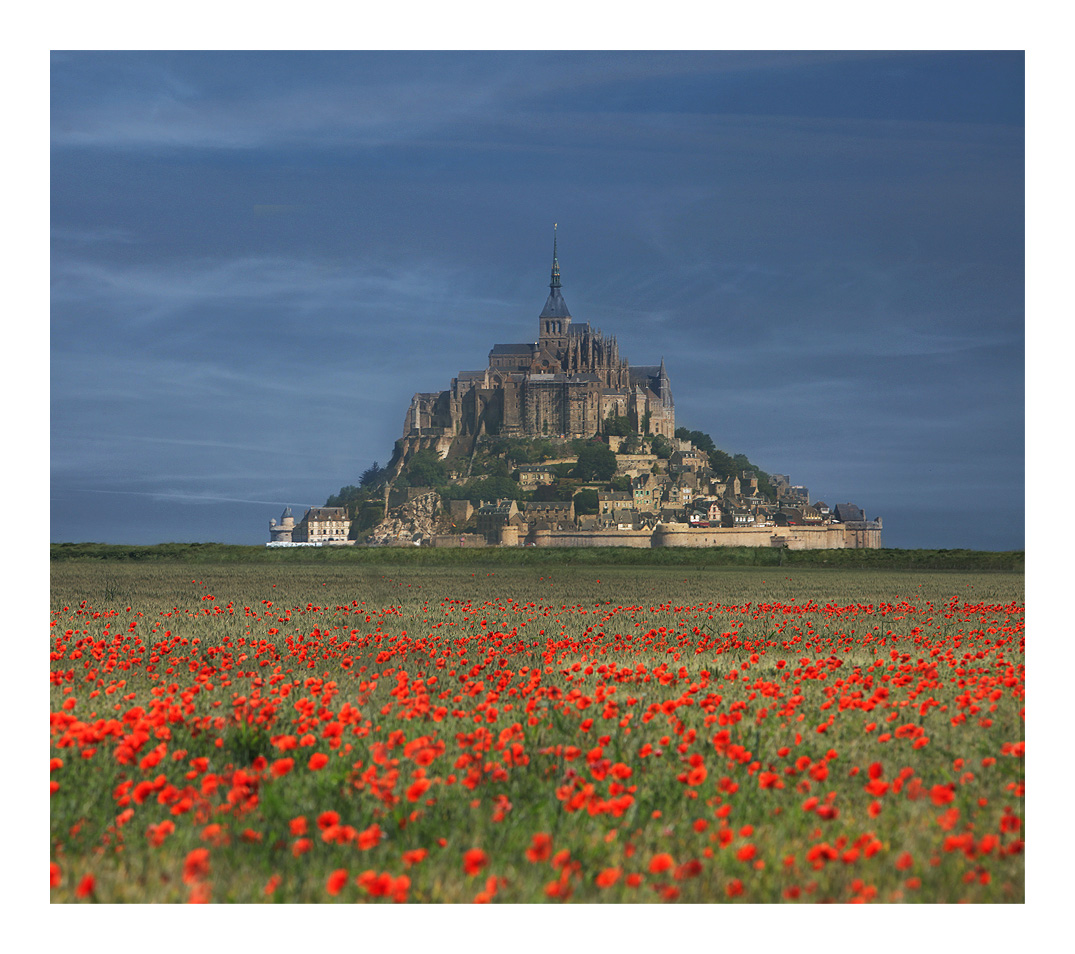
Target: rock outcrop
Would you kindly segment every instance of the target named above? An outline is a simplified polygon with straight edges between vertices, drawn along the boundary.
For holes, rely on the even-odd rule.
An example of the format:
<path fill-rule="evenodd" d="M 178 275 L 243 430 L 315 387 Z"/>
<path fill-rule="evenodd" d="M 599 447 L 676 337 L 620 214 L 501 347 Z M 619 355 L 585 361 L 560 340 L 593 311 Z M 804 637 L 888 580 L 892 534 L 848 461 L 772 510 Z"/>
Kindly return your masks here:
<path fill-rule="evenodd" d="M 438 522 L 441 518 L 441 502 L 439 494 L 432 490 L 414 497 L 399 505 L 390 509 L 387 518 L 373 528 L 367 545 L 376 546 L 403 546 L 428 544 L 438 530 Z"/>

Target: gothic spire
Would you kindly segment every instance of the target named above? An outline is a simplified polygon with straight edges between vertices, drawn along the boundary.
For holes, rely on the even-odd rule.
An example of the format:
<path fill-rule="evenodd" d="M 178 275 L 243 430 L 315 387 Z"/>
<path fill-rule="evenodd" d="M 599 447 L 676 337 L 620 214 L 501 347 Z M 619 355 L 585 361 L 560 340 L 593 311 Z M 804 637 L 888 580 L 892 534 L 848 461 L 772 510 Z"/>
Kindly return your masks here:
<path fill-rule="evenodd" d="M 557 257 L 557 223 L 554 223 L 554 239 L 553 260 L 552 264 L 550 288 L 561 288 L 559 267 Z"/>
<path fill-rule="evenodd" d="M 570 314 L 561 293 L 560 275 L 557 252 L 556 225 L 554 222 L 554 244 L 550 286 L 550 293 L 539 318 L 544 319 L 553 318 L 570 319 Z M 563 329 L 565 334 L 567 329 Z"/>

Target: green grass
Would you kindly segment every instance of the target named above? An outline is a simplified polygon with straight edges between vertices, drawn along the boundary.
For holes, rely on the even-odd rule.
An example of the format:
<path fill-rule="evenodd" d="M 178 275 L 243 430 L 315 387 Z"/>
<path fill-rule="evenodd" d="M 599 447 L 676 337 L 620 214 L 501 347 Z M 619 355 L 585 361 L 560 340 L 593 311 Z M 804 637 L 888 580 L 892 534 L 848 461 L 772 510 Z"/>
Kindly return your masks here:
<path fill-rule="evenodd" d="M 644 567 L 724 567 L 739 566 L 993 572 L 1024 572 L 1025 551 L 857 549 L 813 550 L 791 550 L 757 547 L 669 548 L 586 547 L 574 548 L 368 548 L 364 547 L 272 548 L 209 543 L 190 544 L 170 543 L 147 546 L 131 546 L 91 543 L 52 543 L 50 554 L 53 563 L 69 560 L 96 560 L 120 562 L 179 561 L 193 564 L 236 563 L 276 566 L 323 565 L 485 567 L 623 566 Z"/>

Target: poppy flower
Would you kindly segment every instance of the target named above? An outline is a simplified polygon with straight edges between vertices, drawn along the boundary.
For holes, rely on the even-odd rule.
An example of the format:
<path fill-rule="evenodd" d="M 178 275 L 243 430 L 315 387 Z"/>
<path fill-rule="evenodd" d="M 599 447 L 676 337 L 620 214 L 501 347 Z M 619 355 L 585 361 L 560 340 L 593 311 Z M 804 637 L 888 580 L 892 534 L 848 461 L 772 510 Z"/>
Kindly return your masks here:
<path fill-rule="evenodd" d="M 357 834 L 356 841 L 357 846 L 363 851 L 371 849 L 380 843 L 384 833 L 378 824 L 374 824 L 363 831 Z"/>
<path fill-rule="evenodd" d="M 670 854 L 666 853 L 657 853 L 651 859 L 649 865 L 649 872 L 657 874 L 672 868 L 674 864 L 674 860 Z"/>
<path fill-rule="evenodd" d="M 463 865 L 465 873 L 469 876 L 477 874 L 488 864 L 488 857 L 484 851 L 478 848 L 472 848 L 465 852 L 463 858 Z"/>
<path fill-rule="evenodd" d="M 205 848 L 196 848 L 189 852 L 184 862 L 182 878 L 185 884 L 201 880 L 207 877 L 210 869 L 209 862 L 209 851 Z"/>
<path fill-rule="evenodd" d="M 326 883 L 326 891 L 333 896 L 337 896 L 348 880 L 348 873 L 346 869 L 335 869 L 329 876 Z"/>
<path fill-rule="evenodd" d="M 551 856 L 552 837 L 546 833 L 537 833 L 532 836 L 530 847 L 526 851 L 526 856 L 528 860 L 534 863 L 548 860 Z"/>
<path fill-rule="evenodd" d="M 615 883 L 620 877 L 622 873 L 622 869 L 618 867 L 610 867 L 604 869 L 596 876 L 595 881 L 598 887 L 605 888 L 609 887 Z"/>

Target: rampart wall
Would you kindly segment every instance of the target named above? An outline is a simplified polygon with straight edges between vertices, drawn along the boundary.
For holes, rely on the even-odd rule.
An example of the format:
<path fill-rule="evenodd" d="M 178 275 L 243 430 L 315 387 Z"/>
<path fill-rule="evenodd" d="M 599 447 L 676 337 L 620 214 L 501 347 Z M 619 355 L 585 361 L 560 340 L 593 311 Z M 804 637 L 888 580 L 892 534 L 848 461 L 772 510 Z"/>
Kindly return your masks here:
<path fill-rule="evenodd" d="M 819 527 L 761 527 L 696 529 L 679 524 L 662 524 L 654 530 L 560 531 L 538 530 L 527 536 L 526 543 L 541 547 L 629 547 L 638 548 L 661 547 L 783 547 L 794 550 L 816 549 L 881 548 L 881 530 L 848 528 L 842 525 L 830 525 Z"/>
<path fill-rule="evenodd" d="M 663 524 L 654 531 L 653 546 L 716 547 L 720 546 L 783 547 L 795 550 L 816 549 L 881 548 L 881 529 L 853 529 L 837 524 L 814 527 L 691 528 L 681 525 Z"/>
<path fill-rule="evenodd" d="M 652 531 L 648 530 L 567 531 L 535 530 L 526 537 L 526 544 L 541 547 L 617 547 L 648 548 L 652 547 Z"/>

